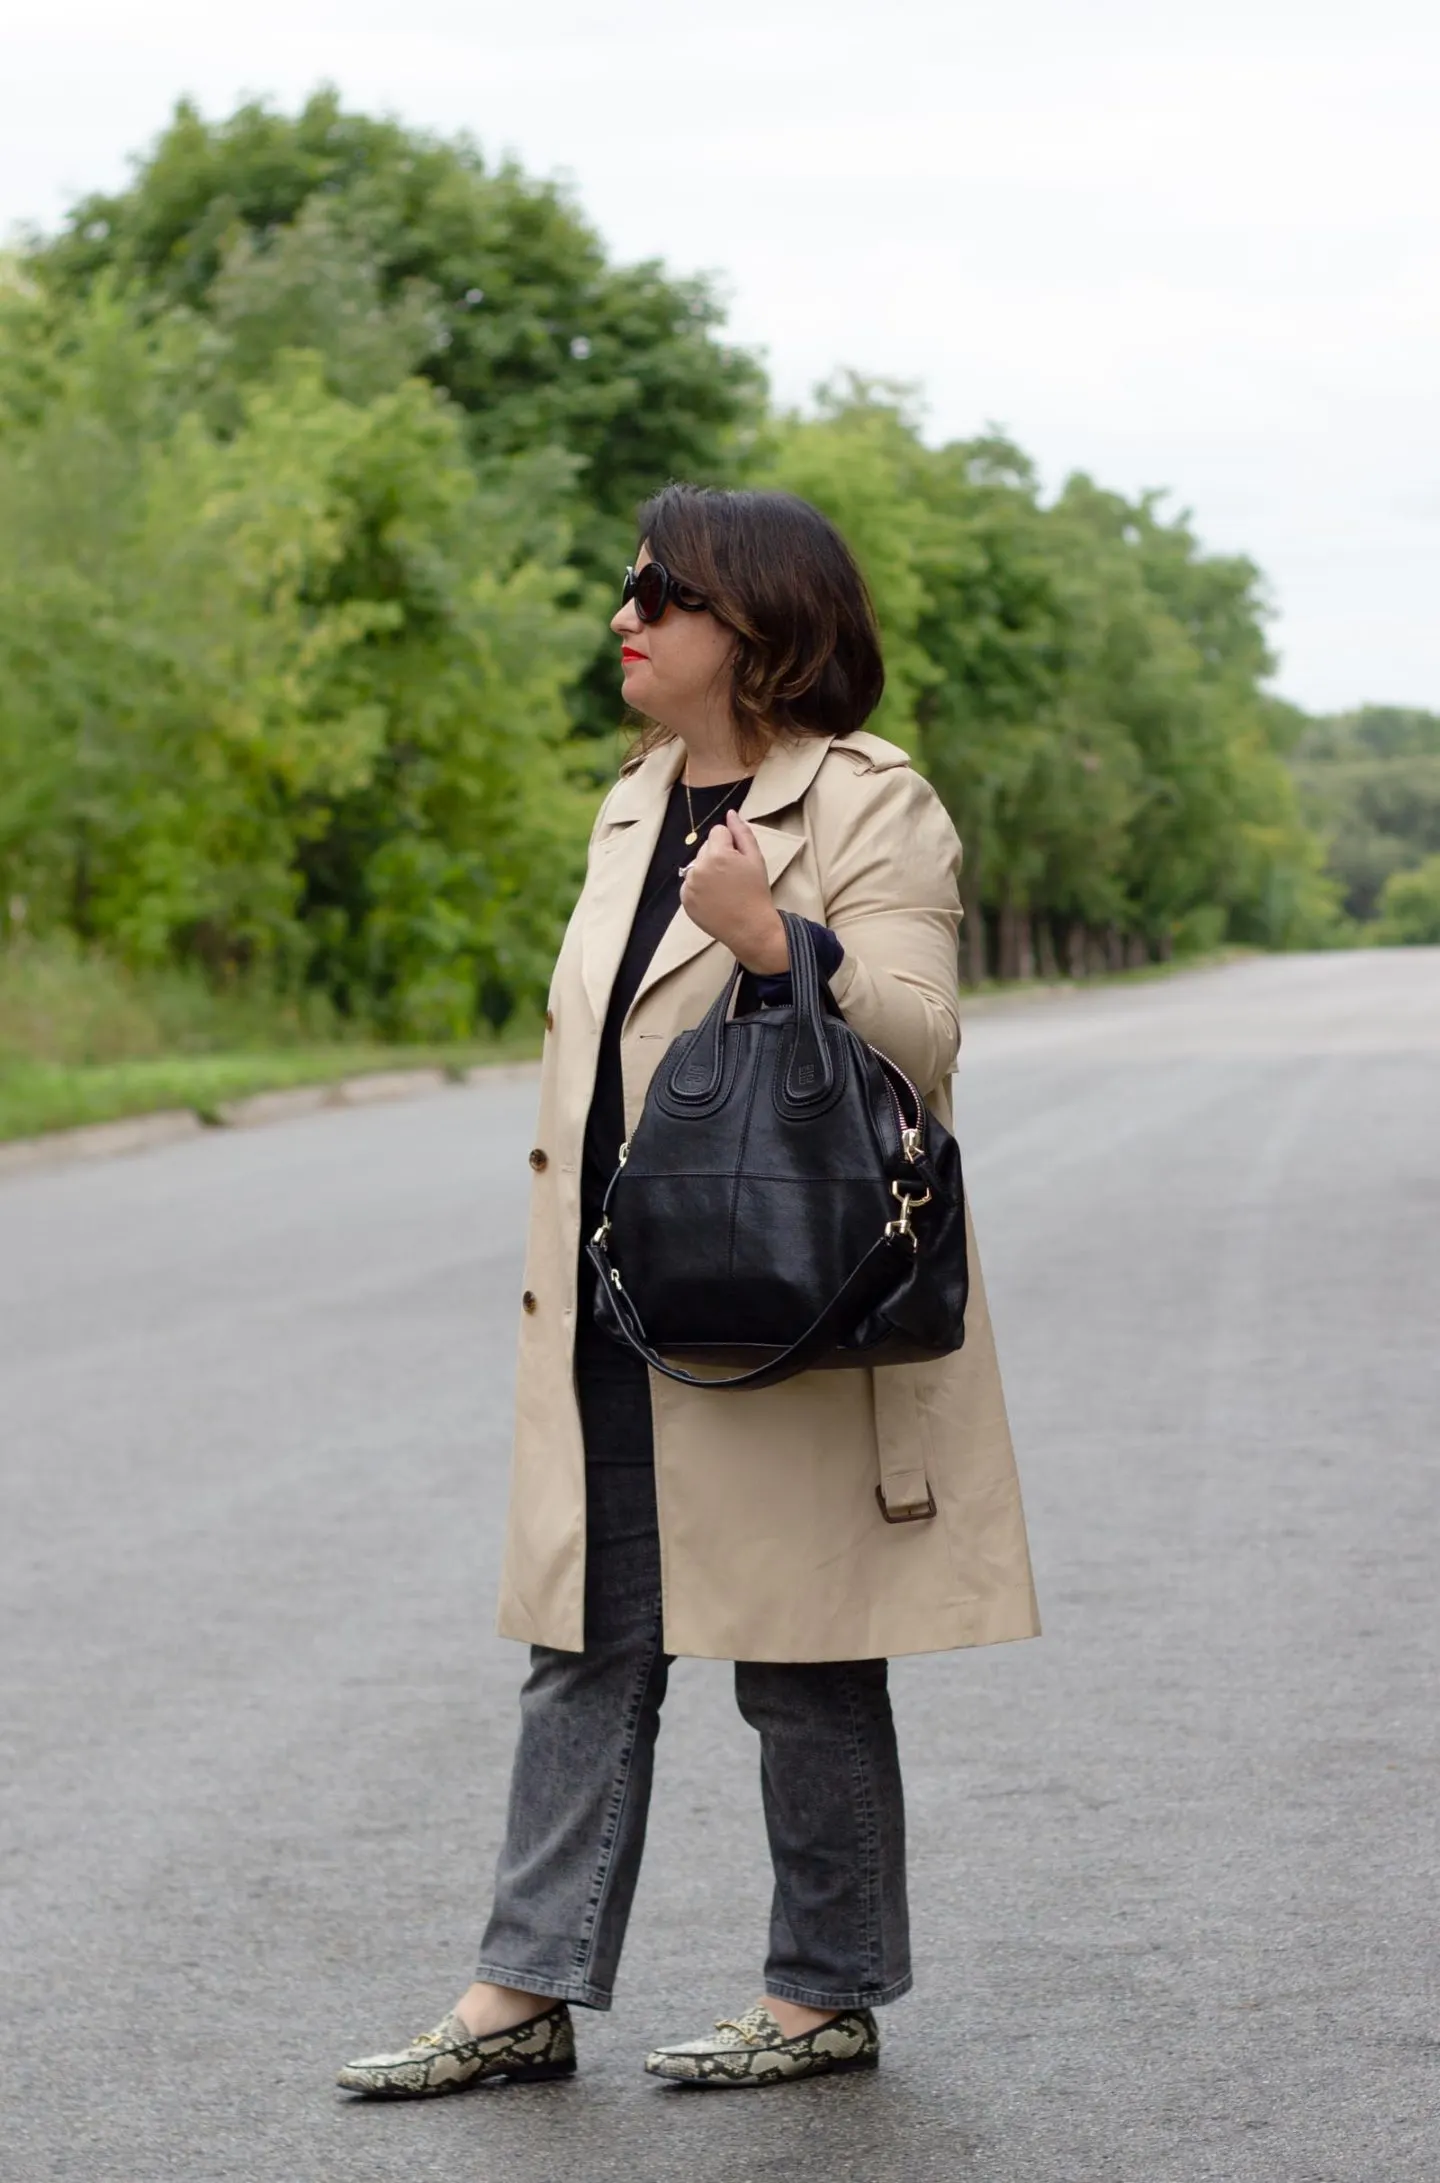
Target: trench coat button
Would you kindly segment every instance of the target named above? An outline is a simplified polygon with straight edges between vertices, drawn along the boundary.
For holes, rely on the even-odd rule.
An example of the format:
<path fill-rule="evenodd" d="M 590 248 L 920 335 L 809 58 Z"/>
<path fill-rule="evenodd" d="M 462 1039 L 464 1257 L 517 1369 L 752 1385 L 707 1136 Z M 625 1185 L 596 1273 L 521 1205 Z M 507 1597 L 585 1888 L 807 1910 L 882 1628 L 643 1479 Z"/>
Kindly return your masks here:
<path fill-rule="evenodd" d="M 522 1297 L 522 1308 L 528 1314 L 533 1314 L 537 1308 L 537 1300 L 534 1292 L 526 1290 Z"/>
<path fill-rule="evenodd" d="M 544 1019 L 545 1025 L 547 1031 L 553 1031 L 555 1020 L 553 1010 L 547 1008 Z"/>
<path fill-rule="evenodd" d="M 531 1150 L 529 1154 L 529 1166 L 537 1173 L 543 1171 L 548 1165 L 548 1156 L 544 1150 L 538 1147 Z"/>

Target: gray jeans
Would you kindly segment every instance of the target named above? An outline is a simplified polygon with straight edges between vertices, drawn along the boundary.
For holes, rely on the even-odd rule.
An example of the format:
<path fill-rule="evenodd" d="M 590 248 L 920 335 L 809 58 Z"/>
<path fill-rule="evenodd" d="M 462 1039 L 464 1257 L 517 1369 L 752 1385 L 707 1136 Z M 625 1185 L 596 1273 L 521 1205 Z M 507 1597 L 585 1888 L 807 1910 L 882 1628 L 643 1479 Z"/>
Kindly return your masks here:
<path fill-rule="evenodd" d="M 643 1852 L 658 1730 L 670 1663 L 661 1646 L 660 1565 L 653 1469 L 648 1463 L 588 1466 L 586 1648 L 582 1654 L 532 1647 L 492 1913 L 483 1940 L 477 1978 L 602 2009 L 608 2009 Z M 818 1664 L 735 1663 L 736 1702 L 760 1740 L 762 1795 L 775 1881 L 764 1982 L 770 1995 L 824 2010 L 872 2006 L 896 1999 L 911 1987 L 902 1786 L 884 1660 Z"/>

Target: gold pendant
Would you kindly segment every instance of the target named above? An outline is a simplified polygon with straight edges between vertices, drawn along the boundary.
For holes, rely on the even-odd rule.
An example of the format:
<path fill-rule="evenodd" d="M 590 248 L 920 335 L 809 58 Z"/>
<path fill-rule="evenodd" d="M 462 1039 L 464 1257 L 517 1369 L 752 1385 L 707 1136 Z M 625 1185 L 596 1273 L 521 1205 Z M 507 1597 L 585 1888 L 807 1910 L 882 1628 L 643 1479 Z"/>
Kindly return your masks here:
<path fill-rule="evenodd" d="M 692 846 L 698 841 L 698 833 L 693 830 L 684 837 L 685 846 Z"/>

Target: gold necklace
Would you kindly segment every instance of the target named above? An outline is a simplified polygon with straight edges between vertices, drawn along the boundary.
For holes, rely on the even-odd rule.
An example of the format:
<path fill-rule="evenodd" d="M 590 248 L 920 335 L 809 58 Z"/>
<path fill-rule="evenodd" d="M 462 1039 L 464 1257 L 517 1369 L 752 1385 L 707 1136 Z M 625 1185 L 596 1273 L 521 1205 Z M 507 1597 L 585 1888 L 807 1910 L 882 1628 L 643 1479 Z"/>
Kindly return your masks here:
<path fill-rule="evenodd" d="M 684 838 L 685 846 L 694 846 L 698 840 L 700 827 L 706 825 L 727 802 L 735 784 L 729 784 L 718 802 L 704 816 L 697 824 L 695 818 L 689 783 L 682 778 L 682 785 L 684 789 L 690 823 L 690 830 Z"/>

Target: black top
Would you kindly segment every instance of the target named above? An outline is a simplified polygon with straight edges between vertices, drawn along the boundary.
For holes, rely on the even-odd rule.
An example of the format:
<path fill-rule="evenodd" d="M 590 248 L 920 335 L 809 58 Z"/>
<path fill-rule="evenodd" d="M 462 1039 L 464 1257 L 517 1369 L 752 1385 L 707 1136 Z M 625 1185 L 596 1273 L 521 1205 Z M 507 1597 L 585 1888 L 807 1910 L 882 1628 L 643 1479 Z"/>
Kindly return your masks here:
<path fill-rule="evenodd" d="M 680 906 L 681 866 L 696 857 L 699 845 L 685 845 L 691 822 L 684 787 L 678 779 L 672 789 L 631 929 L 614 981 L 599 1049 L 596 1078 L 585 1133 L 581 1184 L 582 1240 L 587 1240 L 599 1223 L 605 1191 L 614 1172 L 625 1130 L 620 1044 L 622 1026 L 657 949 Z M 731 784 L 690 792 L 698 818 L 711 813 L 709 824 L 719 823 L 726 812 L 740 807 L 751 785 L 748 777 Z"/>
<path fill-rule="evenodd" d="M 648 1409 L 648 1372 L 644 1362 L 596 1326 L 593 1309 L 594 1273 L 584 1248 L 600 1223 L 605 1193 L 615 1169 L 626 1132 L 620 1046 L 622 1026 L 659 945 L 680 906 L 681 868 L 697 855 L 699 844 L 689 845 L 690 807 L 679 779 L 672 788 L 627 943 L 613 983 L 602 1033 L 582 1155 L 580 1248 L 575 1352 L 577 1372 L 611 1384 L 633 1380 Z M 703 837 L 728 811 L 740 809 L 752 783 L 748 778 L 690 793 Z M 642 1447 L 639 1436 L 601 1435 L 586 1431 L 586 1455 L 589 1462 L 649 1460 L 648 1442 Z M 790 1002 L 790 975 L 757 977 L 745 974 L 737 998 L 738 1010 Z M 820 975 L 832 977 L 843 958 L 843 943 L 827 928 L 815 926 Z"/>

